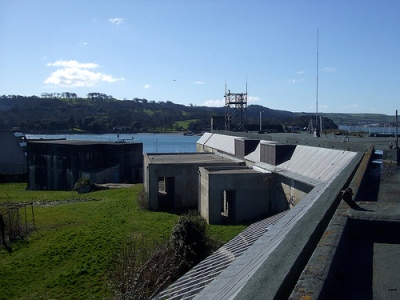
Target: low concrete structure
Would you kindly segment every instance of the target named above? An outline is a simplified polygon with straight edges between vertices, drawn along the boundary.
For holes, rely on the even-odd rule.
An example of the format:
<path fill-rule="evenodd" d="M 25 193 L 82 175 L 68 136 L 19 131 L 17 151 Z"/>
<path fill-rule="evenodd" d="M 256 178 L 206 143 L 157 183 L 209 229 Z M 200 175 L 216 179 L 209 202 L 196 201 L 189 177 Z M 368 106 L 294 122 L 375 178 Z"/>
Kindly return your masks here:
<path fill-rule="evenodd" d="M 244 165 L 243 161 L 238 160 L 209 153 L 184 153 L 174 154 L 144 153 L 144 189 L 148 198 L 149 208 L 153 210 L 175 209 L 184 208 L 198 208 L 198 197 L 199 183 L 198 175 L 199 167 L 210 166 L 237 166 Z"/>
<path fill-rule="evenodd" d="M 84 141 L 56 140 L 48 140 L 44 141 L 36 140 L 30 140 L 27 145 L 28 163 L 28 189 L 35 190 L 72 190 L 77 180 L 82 177 L 90 179 L 93 183 L 137 183 L 142 181 L 143 157 L 142 155 L 143 147 L 142 143 L 119 143 Z"/>
<path fill-rule="evenodd" d="M 255 149 L 244 156 L 244 161 L 248 168 L 247 175 L 257 176 L 255 172 L 264 172 L 269 183 L 266 189 L 261 192 L 261 196 L 268 204 L 268 212 L 278 213 L 287 210 L 272 222 L 266 221 L 267 227 L 258 230 L 263 232 L 251 246 L 238 255 L 234 249 L 243 248 L 239 238 L 234 248 L 222 247 L 216 257 L 187 273 L 168 289 L 161 293 L 157 298 L 166 299 L 170 297 L 192 299 L 284 299 L 288 298 L 296 280 L 310 257 L 314 248 L 334 213 L 341 199 L 341 190 L 347 186 L 362 158 L 364 153 L 331 148 L 315 147 L 304 145 L 291 145 L 270 141 L 260 141 Z M 223 136 L 216 134 L 206 134 L 198 141 L 197 150 L 221 152 L 237 157 L 235 153 L 235 139 L 242 139 L 246 137 Z M 207 184 L 216 183 L 219 189 L 227 189 L 233 187 L 227 168 L 200 168 L 200 177 L 209 176 Z M 221 194 L 215 193 L 213 197 L 203 196 L 203 191 L 207 192 L 207 187 L 202 183 L 200 210 L 207 206 L 202 215 L 206 217 L 222 200 Z M 236 202 L 248 203 L 261 188 L 255 186 Z M 236 182 L 236 189 L 247 188 Z M 210 179 L 210 175 L 220 175 L 221 178 Z M 240 176 L 240 168 L 235 170 L 235 176 Z M 217 267 L 217 272 L 210 272 Z"/>
<path fill-rule="evenodd" d="M 199 167 L 199 173 L 200 179 L 199 206 L 198 208 L 202 217 L 210 224 L 237 224 L 257 218 L 266 217 L 271 210 L 270 188 L 271 172 L 261 172 L 245 167 L 240 168 L 216 167 Z"/>

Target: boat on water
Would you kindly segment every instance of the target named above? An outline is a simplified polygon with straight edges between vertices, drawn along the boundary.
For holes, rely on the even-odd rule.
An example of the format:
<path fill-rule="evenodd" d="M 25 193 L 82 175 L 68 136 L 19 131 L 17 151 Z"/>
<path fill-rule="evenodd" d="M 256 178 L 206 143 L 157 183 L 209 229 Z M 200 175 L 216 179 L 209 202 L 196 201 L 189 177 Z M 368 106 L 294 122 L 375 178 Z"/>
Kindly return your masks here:
<path fill-rule="evenodd" d="M 188 131 L 186 132 L 182 135 L 189 136 L 201 136 L 206 132 L 204 131 L 203 131 L 199 133 L 195 134 L 195 133 L 191 131 Z"/>

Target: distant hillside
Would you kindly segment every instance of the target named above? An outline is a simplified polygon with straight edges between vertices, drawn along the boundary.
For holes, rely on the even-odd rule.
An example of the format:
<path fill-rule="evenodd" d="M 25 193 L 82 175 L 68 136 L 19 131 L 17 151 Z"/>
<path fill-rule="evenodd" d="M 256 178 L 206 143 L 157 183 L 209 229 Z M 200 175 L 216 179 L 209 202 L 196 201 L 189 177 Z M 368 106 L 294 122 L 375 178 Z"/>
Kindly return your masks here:
<path fill-rule="evenodd" d="M 338 113 L 321 113 L 322 116 L 332 120 L 335 124 L 340 125 L 357 125 L 374 124 L 378 124 L 383 126 L 385 124 L 390 124 L 394 127 L 395 121 L 395 116 L 393 116 L 382 114 L 370 114 L 364 113 L 360 114 Z M 309 113 L 296 113 L 297 116 L 303 115 L 307 115 L 311 117 L 314 116 L 315 118 L 315 114 Z"/>
<path fill-rule="evenodd" d="M 118 100 L 106 95 L 98 93 L 90 93 L 87 98 L 79 98 L 73 93 L 63 93 L 61 94 L 43 94 L 42 97 L 34 96 L 27 97 L 14 95 L 0 96 L 0 129 L 9 129 L 13 127 L 20 127 L 27 131 L 64 131 L 79 130 L 93 132 L 102 132 L 116 130 L 120 131 L 124 130 L 138 132 L 153 131 L 186 130 L 199 131 L 210 127 L 210 119 L 214 116 L 224 116 L 225 112 L 224 107 L 185 106 L 167 101 L 166 102 L 135 98 L 131 100 Z M 274 110 L 258 105 L 249 105 L 247 111 L 248 124 L 258 125 L 261 111 L 263 125 L 279 125 L 296 126 L 302 128 L 308 125 L 311 114 L 303 113 L 296 113 L 279 110 Z M 324 128 L 338 128 L 331 118 L 335 118 L 339 124 L 343 123 L 340 114 L 323 115 Z"/>

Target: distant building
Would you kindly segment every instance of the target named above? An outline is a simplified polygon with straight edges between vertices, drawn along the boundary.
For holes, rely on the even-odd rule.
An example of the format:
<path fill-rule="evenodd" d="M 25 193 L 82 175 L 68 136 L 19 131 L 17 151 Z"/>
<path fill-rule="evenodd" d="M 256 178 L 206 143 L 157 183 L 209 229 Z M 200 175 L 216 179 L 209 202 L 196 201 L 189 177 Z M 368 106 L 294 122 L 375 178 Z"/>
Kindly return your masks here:
<path fill-rule="evenodd" d="M 72 190 L 78 179 L 83 178 L 87 178 L 96 183 L 135 183 L 142 182 L 143 162 L 143 143 L 121 143 L 65 140 L 29 140 L 27 145 L 28 167 L 28 189 L 33 190 Z"/>
<path fill-rule="evenodd" d="M 0 131 L 0 174 L 8 175 L 25 174 L 27 173 L 27 161 L 25 153 L 26 145 L 25 137 L 22 133 L 18 132 L 13 132 L 9 130 L 5 131 Z"/>

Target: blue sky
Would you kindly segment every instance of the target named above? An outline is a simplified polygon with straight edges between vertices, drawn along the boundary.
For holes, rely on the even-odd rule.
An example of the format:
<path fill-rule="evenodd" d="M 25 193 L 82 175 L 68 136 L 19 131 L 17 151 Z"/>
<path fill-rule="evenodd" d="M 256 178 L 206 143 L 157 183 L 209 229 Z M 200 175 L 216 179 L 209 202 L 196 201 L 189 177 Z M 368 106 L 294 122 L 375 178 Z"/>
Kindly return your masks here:
<path fill-rule="evenodd" d="M 166 101 L 188 105 L 223 106 L 225 83 L 232 92 L 245 92 L 248 82 L 248 104 L 256 104 L 271 108 L 296 112 L 315 112 L 317 96 L 317 35 L 319 40 L 318 71 L 318 108 L 319 112 L 368 113 L 382 113 L 392 115 L 400 108 L 400 17 L 400 0 L 317 0 L 240 0 L 146 0 L 116 0 L 112 1 L 92 0 L 0 0 L 0 95 L 40 95 L 44 93 L 73 92 L 84 98 L 88 92 L 105 93 L 119 99 L 145 98 L 149 100 Z"/>

